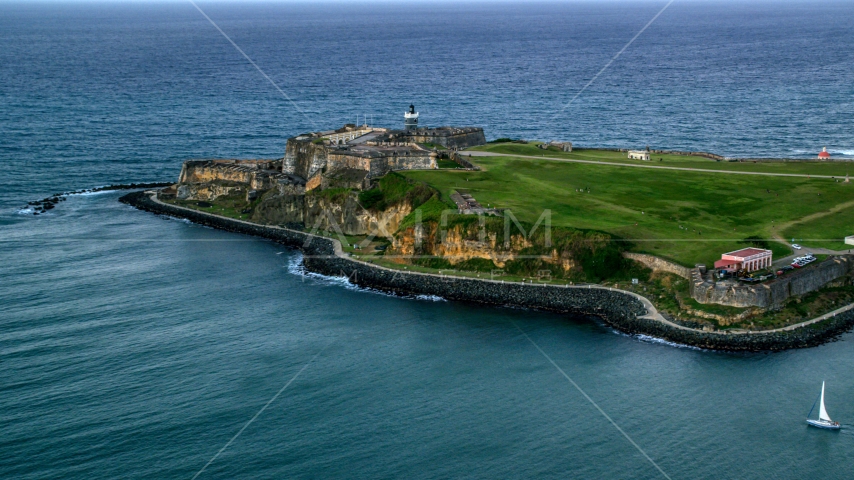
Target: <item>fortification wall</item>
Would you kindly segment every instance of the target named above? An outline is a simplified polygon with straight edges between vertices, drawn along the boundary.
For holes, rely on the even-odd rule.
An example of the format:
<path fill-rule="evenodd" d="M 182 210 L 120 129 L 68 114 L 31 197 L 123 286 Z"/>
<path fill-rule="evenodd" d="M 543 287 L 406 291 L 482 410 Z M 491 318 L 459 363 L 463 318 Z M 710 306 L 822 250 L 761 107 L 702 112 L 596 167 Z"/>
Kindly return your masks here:
<path fill-rule="evenodd" d="M 479 170 L 479 168 L 461 155 L 456 152 L 451 152 L 449 155 L 449 159 L 455 162 L 461 166 L 467 169 L 475 170 Z"/>
<path fill-rule="evenodd" d="M 325 145 L 319 144 L 315 144 L 310 141 L 296 140 L 294 137 L 287 140 L 285 156 L 284 157 L 282 171 L 289 174 L 296 175 L 304 179 L 308 179 L 327 165 L 328 155 L 328 149 Z"/>
<path fill-rule="evenodd" d="M 781 308 L 789 298 L 815 291 L 854 272 L 854 256 L 842 255 L 829 258 L 817 265 L 790 273 L 763 284 L 755 285 L 748 285 L 734 281 L 714 282 L 697 274 L 692 276 L 692 297 L 700 303 L 712 303 L 737 307 L 756 307 L 774 309 Z"/>
<path fill-rule="evenodd" d="M 435 158 L 431 157 L 429 151 L 417 151 L 418 154 L 402 155 L 395 154 L 391 156 L 371 159 L 370 168 L 370 177 L 380 177 L 393 170 L 426 169 L 433 169 L 438 167 Z"/>
<path fill-rule="evenodd" d="M 414 134 L 409 136 L 414 143 L 430 143 L 440 145 L 449 148 L 462 149 L 486 144 L 485 136 L 482 128 L 465 128 L 464 131 L 447 135 Z"/>
<path fill-rule="evenodd" d="M 363 157 L 338 153 L 331 151 L 327 156 L 329 165 L 334 166 L 334 169 L 348 168 L 349 169 L 370 170 L 371 166 L 371 158 L 367 157 Z"/>
<path fill-rule="evenodd" d="M 652 255 L 628 252 L 623 252 L 624 257 L 641 263 L 654 271 L 661 271 L 671 273 L 687 279 L 691 280 L 691 269 L 674 263 Z"/>
<path fill-rule="evenodd" d="M 278 162 L 271 160 L 260 160 L 256 161 L 246 160 L 196 160 L 183 163 L 176 194 L 179 199 L 213 200 L 224 195 L 228 195 L 237 191 L 266 190 L 279 187 L 283 182 L 289 183 L 290 179 L 286 176 L 270 169 L 278 167 Z"/>
<path fill-rule="evenodd" d="M 249 184 L 251 182 L 254 171 L 246 169 L 225 168 L 232 163 L 217 163 L 207 160 L 191 160 L 183 163 L 181 172 L 179 176 L 179 183 L 205 183 L 215 181 L 226 181 Z"/>

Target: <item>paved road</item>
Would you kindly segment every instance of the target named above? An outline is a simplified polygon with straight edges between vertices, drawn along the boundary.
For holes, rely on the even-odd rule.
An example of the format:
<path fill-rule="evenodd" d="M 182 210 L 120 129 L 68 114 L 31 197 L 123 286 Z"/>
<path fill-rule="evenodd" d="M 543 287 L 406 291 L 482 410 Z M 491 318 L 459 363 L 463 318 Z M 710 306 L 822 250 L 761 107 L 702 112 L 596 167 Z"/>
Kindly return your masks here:
<path fill-rule="evenodd" d="M 612 162 L 592 160 L 569 159 L 544 156 L 534 156 L 475 151 L 459 152 L 464 155 L 475 157 L 486 157 L 491 156 L 512 157 L 563 162 L 614 166 L 623 167 L 686 171 L 706 173 L 748 175 L 783 177 L 822 178 L 831 179 L 839 176 L 784 173 L 752 172 L 743 171 L 723 170 L 666 166 L 647 164 L 641 164 Z"/>

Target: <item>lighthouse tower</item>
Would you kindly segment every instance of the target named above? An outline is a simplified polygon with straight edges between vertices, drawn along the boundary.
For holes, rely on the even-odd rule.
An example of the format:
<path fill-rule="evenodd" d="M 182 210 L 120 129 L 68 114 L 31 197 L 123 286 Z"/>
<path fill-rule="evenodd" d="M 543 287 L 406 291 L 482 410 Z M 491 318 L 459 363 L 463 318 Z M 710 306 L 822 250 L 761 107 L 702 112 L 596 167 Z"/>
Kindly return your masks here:
<path fill-rule="evenodd" d="M 409 111 L 405 113 L 405 130 L 414 130 L 418 128 L 418 118 L 419 114 L 415 110 L 414 105 L 411 104 L 409 107 Z"/>

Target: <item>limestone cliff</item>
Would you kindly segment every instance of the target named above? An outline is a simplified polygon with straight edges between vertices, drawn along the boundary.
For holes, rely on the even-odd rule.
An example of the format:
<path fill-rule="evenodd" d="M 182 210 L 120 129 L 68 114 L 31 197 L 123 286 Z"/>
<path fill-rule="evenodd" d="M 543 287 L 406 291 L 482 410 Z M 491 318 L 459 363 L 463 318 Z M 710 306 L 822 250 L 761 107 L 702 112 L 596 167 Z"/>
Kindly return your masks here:
<path fill-rule="evenodd" d="M 317 230 L 335 232 L 340 231 L 347 235 L 374 235 L 390 239 L 397 230 L 400 223 L 412 210 L 411 202 L 405 200 L 387 207 L 380 211 L 365 210 L 359 202 L 357 192 L 345 190 L 329 194 L 325 192 L 311 193 L 304 195 L 282 194 L 276 191 L 267 192 L 253 209 L 252 221 L 268 224 L 302 223 L 307 230 Z"/>
<path fill-rule="evenodd" d="M 522 233 L 517 229 L 507 229 L 506 218 L 467 216 L 463 219 L 458 216 L 443 226 L 438 222 L 429 220 L 409 226 L 405 220 L 406 227 L 396 234 L 388 254 L 401 263 L 411 263 L 440 268 L 456 268 L 486 271 L 498 268 L 512 275 L 550 277 L 583 280 L 588 280 L 609 275 L 626 267 L 626 260 L 622 258 L 617 246 L 608 235 L 596 232 L 585 232 L 571 229 L 553 228 L 547 236 L 542 228 L 535 232 Z"/>

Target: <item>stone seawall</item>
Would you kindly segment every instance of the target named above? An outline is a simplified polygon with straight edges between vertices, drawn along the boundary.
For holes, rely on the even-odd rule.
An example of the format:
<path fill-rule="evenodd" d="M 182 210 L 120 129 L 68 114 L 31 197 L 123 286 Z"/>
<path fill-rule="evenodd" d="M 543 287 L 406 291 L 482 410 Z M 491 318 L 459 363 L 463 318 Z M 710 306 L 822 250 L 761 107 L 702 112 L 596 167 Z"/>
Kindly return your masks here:
<path fill-rule="evenodd" d="M 779 350 L 815 346 L 847 330 L 854 322 L 854 309 L 818 323 L 788 331 L 728 334 L 721 332 L 705 332 L 643 317 L 647 313 L 641 301 L 630 293 L 595 286 L 585 287 L 548 286 L 451 277 L 389 269 L 348 258 L 343 254 L 338 241 L 294 230 L 258 225 L 155 202 L 146 192 L 135 192 L 121 197 L 120 201 L 150 212 L 185 218 L 195 223 L 229 231 L 263 237 L 303 251 L 306 269 L 327 275 L 344 276 L 355 284 L 395 293 L 439 296 L 448 299 L 474 302 L 493 305 L 525 307 L 556 312 L 598 316 L 608 324 L 626 333 L 647 335 L 682 344 L 717 350 L 746 351 Z"/>

